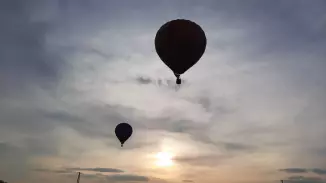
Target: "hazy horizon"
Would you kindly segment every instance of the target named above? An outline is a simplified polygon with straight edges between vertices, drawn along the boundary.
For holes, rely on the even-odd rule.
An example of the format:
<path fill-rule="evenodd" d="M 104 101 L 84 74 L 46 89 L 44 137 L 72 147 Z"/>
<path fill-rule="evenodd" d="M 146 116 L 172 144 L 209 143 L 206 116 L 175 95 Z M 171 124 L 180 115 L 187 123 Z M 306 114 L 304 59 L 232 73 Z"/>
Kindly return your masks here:
<path fill-rule="evenodd" d="M 289 182 L 308 183 L 326 183 L 326 0 L 307 1 L 299 0 L 237 0 L 195 0 L 164 1 L 142 0 L 137 1 L 89 0 L 1 0 L 0 6 L 0 179 L 9 183 L 76 182 L 77 172 L 82 172 L 81 183 L 123 182 L 186 183 L 276 183 L 282 179 Z M 159 27 L 168 21 L 179 18 L 192 20 L 202 27 L 207 37 L 206 52 L 198 63 L 181 77 L 184 81 L 180 89 L 175 91 L 175 76 L 160 60 L 155 51 L 154 38 Z M 126 121 L 134 127 L 133 135 L 122 148 L 114 134 L 115 125 Z"/>

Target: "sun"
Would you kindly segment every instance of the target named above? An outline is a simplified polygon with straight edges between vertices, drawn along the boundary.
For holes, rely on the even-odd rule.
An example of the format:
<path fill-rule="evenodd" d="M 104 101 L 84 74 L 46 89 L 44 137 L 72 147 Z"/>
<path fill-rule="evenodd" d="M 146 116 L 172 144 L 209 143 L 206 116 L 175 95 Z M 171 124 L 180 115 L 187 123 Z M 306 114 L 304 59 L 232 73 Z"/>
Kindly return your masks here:
<path fill-rule="evenodd" d="M 156 164 L 157 166 L 164 167 L 172 166 L 173 165 L 172 156 L 170 153 L 166 152 L 160 152 L 156 154 L 156 161 L 157 159 Z"/>

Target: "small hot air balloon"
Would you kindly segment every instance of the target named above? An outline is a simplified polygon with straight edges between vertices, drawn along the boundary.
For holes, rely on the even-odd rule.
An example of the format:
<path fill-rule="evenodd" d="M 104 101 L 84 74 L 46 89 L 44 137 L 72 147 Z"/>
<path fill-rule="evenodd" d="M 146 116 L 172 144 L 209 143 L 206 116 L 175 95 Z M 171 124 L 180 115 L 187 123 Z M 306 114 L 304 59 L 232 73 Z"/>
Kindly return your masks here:
<path fill-rule="evenodd" d="M 177 78 L 176 83 L 181 85 L 180 75 L 186 72 L 190 68 L 197 63 L 204 53 L 205 51 L 207 42 L 205 33 L 200 26 L 190 20 L 178 19 L 167 22 L 163 25 L 158 31 L 155 38 L 155 48 L 157 53 L 160 58 L 174 73 Z"/>
<path fill-rule="evenodd" d="M 115 133 L 121 144 L 121 147 L 123 147 L 123 144 L 129 139 L 133 132 L 132 127 L 127 123 L 121 123 L 117 125 L 115 129 Z"/>

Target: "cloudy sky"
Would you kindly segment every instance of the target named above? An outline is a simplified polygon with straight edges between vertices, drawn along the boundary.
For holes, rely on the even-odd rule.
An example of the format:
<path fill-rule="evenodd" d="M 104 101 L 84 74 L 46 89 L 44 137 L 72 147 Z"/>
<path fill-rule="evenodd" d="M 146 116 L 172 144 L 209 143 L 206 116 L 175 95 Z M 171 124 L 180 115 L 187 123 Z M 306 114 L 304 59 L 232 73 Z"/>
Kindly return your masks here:
<path fill-rule="evenodd" d="M 322 0 L 245 0 L 227 0 L 223 1 L 211 0 L 160 0 L 116 1 L 108 0 L 1 0 L 0 5 L 0 179 L 11 183 L 74 182 L 78 172 L 82 172 L 81 182 L 94 183 L 114 182 L 187 183 L 214 183 L 218 182 L 237 183 L 275 183 L 282 179 L 286 182 L 319 183 L 326 181 L 326 1 Z M 184 81 L 180 89 L 176 90 L 174 75 L 160 60 L 155 51 L 154 38 L 159 27 L 166 22 L 178 18 L 190 19 L 201 25 L 207 36 L 207 49 L 201 60 L 181 77 Z M 128 122 L 134 127 L 134 133 L 122 149 L 114 134 L 114 127 L 121 122 Z"/>

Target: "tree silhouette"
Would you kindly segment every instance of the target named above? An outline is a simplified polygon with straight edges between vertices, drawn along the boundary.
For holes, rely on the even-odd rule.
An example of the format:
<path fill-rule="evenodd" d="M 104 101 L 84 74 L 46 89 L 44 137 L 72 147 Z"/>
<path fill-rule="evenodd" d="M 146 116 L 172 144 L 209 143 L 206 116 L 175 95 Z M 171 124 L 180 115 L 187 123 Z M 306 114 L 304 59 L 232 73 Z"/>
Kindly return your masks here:
<path fill-rule="evenodd" d="M 0 180 L 0 183 L 8 183 L 2 180 Z"/>

